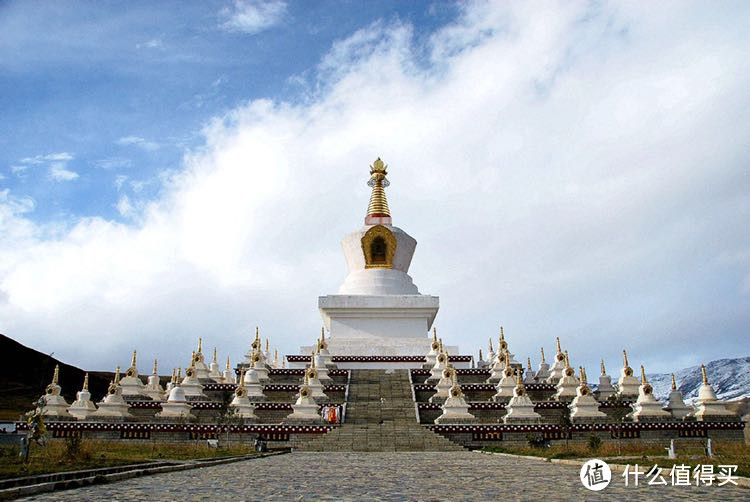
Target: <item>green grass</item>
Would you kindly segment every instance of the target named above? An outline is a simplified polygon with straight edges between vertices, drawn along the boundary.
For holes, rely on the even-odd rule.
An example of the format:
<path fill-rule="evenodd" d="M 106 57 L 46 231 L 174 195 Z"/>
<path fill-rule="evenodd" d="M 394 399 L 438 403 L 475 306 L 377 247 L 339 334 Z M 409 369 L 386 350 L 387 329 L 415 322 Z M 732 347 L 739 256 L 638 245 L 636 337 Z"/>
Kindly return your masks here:
<path fill-rule="evenodd" d="M 716 473 L 719 465 L 738 465 L 737 475 L 750 477 L 750 446 L 741 443 L 717 441 L 713 443 L 714 455 L 712 459 L 705 457 L 700 442 L 688 447 L 677 445 L 678 458 L 673 460 L 667 459 L 665 449 L 669 442 L 654 444 L 623 444 L 618 448 L 617 443 L 605 443 L 595 452 L 591 451 L 585 444 L 554 445 L 547 448 L 537 448 L 526 445 L 504 445 L 484 448 L 484 451 L 533 456 L 550 459 L 568 458 L 581 459 L 589 459 L 595 457 L 611 463 L 633 464 L 637 463 L 642 466 L 650 466 L 656 464 L 668 471 L 675 464 L 684 464 L 693 467 L 700 464 L 714 464 Z"/>
<path fill-rule="evenodd" d="M 18 455 L 19 451 L 18 447 L 0 447 L 0 479 L 73 470 L 98 468 L 161 460 L 186 460 L 250 454 L 255 451 L 252 445 L 233 446 L 224 448 L 208 448 L 205 441 L 188 444 L 141 443 L 137 444 L 120 441 L 82 440 L 77 452 L 69 440 L 50 441 L 43 447 L 32 444 L 29 464 L 24 464 Z"/>

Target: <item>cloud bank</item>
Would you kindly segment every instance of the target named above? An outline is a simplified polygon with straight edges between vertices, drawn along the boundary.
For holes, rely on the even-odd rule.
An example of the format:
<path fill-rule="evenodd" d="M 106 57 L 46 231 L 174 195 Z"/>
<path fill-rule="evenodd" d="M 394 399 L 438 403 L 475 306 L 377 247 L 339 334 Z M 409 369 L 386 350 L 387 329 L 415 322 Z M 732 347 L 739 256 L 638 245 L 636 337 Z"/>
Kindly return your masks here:
<path fill-rule="evenodd" d="M 87 368 L 102 369 L 128 363 L 129 351 L 137 347 L 143 358 L 158 356 L 164 368 L 186 364 L 198 335 L 235 361 L 246 351 L 255 324 L 286 354 L 318 334 L 317 296 L 335 292 L 346 271 L 338 240 L 362 223 L 368 199 L 367 166 L 379 155 L 390 165 L 389 200 L 395 223 L 419 240 L 410 273 L 422 292 L 441 296 L 438 331 L 446 341 L 472 353 L 504 324 L 512 352 L 537 362 L 540 345 L 550 353 L 559 335 L 574 364 L 594 367 L 603 356 L 612 370 L 619 367 L 622 347 L 630 350 L 632 364 L 645 363 L 649 372 L 668 370 L 713 358 L 746 355 L 750 317 L 750 178 L 748 174 L 750 47 L 742 21 L 749 13 L 680 3 L 641 9 L 640 5 L 565 3 L 558 6 L 483 4 L 467 5 L 455 22 L 424 38 L 407 23 L 379 21 L 334 44 L 297 101 L 252 100 L 205 125 L 205 147 L 185 154 L 183 165 L 166 180 L 158 198 L 135 208 L 126 198 L 111 202 L 130 217 L 127 224 L 97 217 L 40 226 L 27 219 L 34 204 L 0 192 L 0 325 L 5 334 Z"/>

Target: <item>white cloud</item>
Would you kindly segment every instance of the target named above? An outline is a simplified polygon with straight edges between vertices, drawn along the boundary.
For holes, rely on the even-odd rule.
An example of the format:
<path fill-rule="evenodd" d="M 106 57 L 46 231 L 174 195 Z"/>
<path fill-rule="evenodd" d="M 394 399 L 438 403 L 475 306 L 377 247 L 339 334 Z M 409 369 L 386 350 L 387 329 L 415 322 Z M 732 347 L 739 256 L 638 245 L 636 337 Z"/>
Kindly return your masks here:
<path fill-rule="evenodd" d="M 164 47 L 163 39 L 159 38 L 154 38 L 145 42 L 136 44 L 136 48 L 139 49 L 145 48 L 150 49 L 160 49 Z"/>
<path fill-rule="evenodd" d="M 117 144 L 125 146 L 136 146 L 148 151 L 152 151 L 157 149 L 161 146 L 158 143 L 144 139 L 144 138 L 136 136 L 125 136 L 127 137 L 122 137 L 117 140 Z"/>
<path fill-rule="evenodd" d="M 76 180 L 79 176 L 77 173 L 66 168 L 65 164 L 60 162 L 54 162 L 50 164 L 49 173 L 49 179 L 59 182 Z"/>
<path fill-rule="evenodd" d="M 26 171 L 28 170 L 29 166 L 30 165 L 11 165 L 10 168 L 12 173 L 17 175 L 21 175 Z"/>
<path fill-rule="evenodd" d="M 116 207 L 120 215 L 124 217 L 131 217 L 134 213 L 134 208 L 131 203 L 129 197 L 126 195 L 121 195 L 116 205 Z"/>
<path fill-rule="evenodd" d="M 63 227 L 34 225 L 21 206 L 0 197 L 0 298 L 0 324 L 9 335 L 96 370 L 127 363 L 132 347 L 171 366 L 184 365 L 197 335 L 235 360 L 244 352 L 256 323 L 283 352 L 292 352 L 319 333 L 315 296 L 335 292 L 346 273 L 338 242 L 345 233 L 361 225 L 368 199 L 367 166 L 378 155 L 391 165 L 388 195 L 395 223 L 420 241 L 410 271 L 421 291 L 442 296 L 437 328 L 445 340 L 473 353 L 504 322 L 512 351 L 521 359 L 536 355 L 540 344 L 551 350 L 555 335 L 560 335 L 575 364 L 597 365 L 600 356 L 616 369 L 621 348 L 630 348 L 632 364 L 646 363 L 649 371 L 660 371 L 745 351 L 748 325 L 747 259 L 750 249 L 746 138 L 742 126 L 750 120 L 750 69 L 745 32 L 731 30 L 735 17 L 711 9 L 712 23 L 704 23 L 704 7 L 683 3 L 657 8 L 628 4 L 564 4 L 558 9 L 522 4 L 489 3 L 466 6 L 464 16 L 417 47 L 409 26 L 378 23 L 336 44 L 321 64 L 321 93 L 302 104 L 256 100 L 212 121 L 205 129 L 206 148 L 186 155 L 183 169 L 164 173 L 164 193 L 139 210 L 138 221 L 125 223 L 94 217 Z M 120 198 L 117 209 L 132 210 L 131 200 Z"/>
<path fill-rule="evenodd" d="M 119 168 L 126 168 L 131 166 L 132 162 L 130 159 L 122 157 L 110 157 L 98 160 L 94 162 L 95 166 L 102 169 L 109 170 Z"/>
<path fill-rule="evenodd" d="M 114 182 L 116 187 L 118 191 L 120 191 L 124 183 L 128 178 L 128 176 L 124 175 L 117 175 Z"/>
<path fill-rule="evenodd" d="M 255 34 L 279 24 L 282 20 L 287 10 L 287 6 L 286 2 L 278 0 L 235 0 L 233 7 L 222 9 L 221 15 L 226 19 L 220 26 L 227 31 L 236 31 L 251 34 Z"/>

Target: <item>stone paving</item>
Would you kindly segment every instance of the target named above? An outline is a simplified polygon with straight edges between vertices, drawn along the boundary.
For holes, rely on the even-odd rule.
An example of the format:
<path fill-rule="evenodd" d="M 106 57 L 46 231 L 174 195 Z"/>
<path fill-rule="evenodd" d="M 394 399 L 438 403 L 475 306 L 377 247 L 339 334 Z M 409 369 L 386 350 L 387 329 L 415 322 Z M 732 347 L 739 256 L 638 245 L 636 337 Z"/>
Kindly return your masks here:
<path fill-rule="evenodd" d="M 750 501 L 750 490 L 733 487 L 675 487 L 653 486 L 625 487 L 623 479 L 615 473 L 611 484 L 602 492 L 590 492 L 580 484 L 578 467 L 551 464 L 535 460 L 464 452 L 371 452 L 295 453 L 194 470 L 149 476 L 110 484 L 50 493 L 32 498 L 44 501 L 71 500 L 79 501 L 106 500 L 111 502 L 149 500 L 157 501 L 262 500 L 505 500 L 522 501 L 559 500 L 619 500 Z"/>

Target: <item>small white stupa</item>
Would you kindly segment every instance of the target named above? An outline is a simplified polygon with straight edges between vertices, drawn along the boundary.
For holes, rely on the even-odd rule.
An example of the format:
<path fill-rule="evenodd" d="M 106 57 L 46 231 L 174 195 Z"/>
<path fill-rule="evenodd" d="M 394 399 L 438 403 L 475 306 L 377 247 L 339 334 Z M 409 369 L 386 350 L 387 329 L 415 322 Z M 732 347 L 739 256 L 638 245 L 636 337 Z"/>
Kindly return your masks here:
<path fill-rule="evenodd" d="M 506 367 L 509 367 L 506 363 L 506 358 L 504 353 L 499 352 L 495 357 L 491 367 L 490 368 L 490 374 L 486 382 L 487 383 L 496 385 L 497 383 L 501 381 L 504 375 Z"/>
<path fill-rule="evenodd" d="M 45 389 L 45 393 L 42 397 L 44 404 L 43 415 L 48 417 L 65 418 L 71 418 L 67 411 L 70 406 L 60 394 L 61 392 L 61 388 L 58 383 L 59 379 L 59 365 L 56 365 L 53 374 L 52 381 Z"/>
<path fill-rule="evenodd" d="M 143 390 L 143 394 L 149 397 L 155 401 L 159 401 L 163 400 L 165 396 L 164 391 L 160 383 L 160 379 L 158 373 L 158 362 L 155 358 L 154 362 L 152 374 L 148 378 L 148 383 Z M 168 399 L 168 394 L 166 396 Z"/>
<path fill-rule="evenodd" d="M 223 377 L 218 361 L 218 354 L 216 346 L 213 351 L 213 357 L 209 367 L 210 368 L 209 373 L 209 377 L 217 383 L 223 383 Z"/>
<path fill-rule="evenodd" d="M 223 382 L 227 384 L 231 384 L 236 382 L 235 375 L 234 371 L 232 369 L 229 356 L 227 356 L 227 360 L 225 369 L 223 373 Z"/>
<path fill-rule="evenodd" d="M 482 350 L 480 346 L 479 350 L 478 357 L 475 364 L 475 368 L 480 369 L 484 369 L 488 367 L 487 362 L 484 360 Z"/>
<path fill-rule="evenodd" d="M 662 409 L 661 404 L 656 399 L 653 394 L 653 389 L 646 379 L 645 368 L 641 364 L 641 384 L 639 387 L 639 394 L 636 403 L 632 404 L 633 412 L 628 415 L 636 422 L 659 421 L 669 420 L 673 417 L 670 413 Z"/>
<path fill-rule="evenodd" d="M 184 391 L 181 386 L 177 385 L 171 389 L 166 402 L 162 402 L 161 405 L 162 410 L 156 414 L 156 418 L 189 418 L 193 417 L 191 412 L 192 406 L 188 403 Z"/>
<path fill-rule="evenodd" d="M 534 370 L 533 370 L 530 357 L 528 357 L 527 360 L 527 366 L 524 378 L 524 383 L 527 384 L 532 384 L 536 383 L 536 378 Z"/>
<path fill-rule="evenodd" d="M 493 346 L 492 339 L 490 336 L 489 340 L 487 356 L 487 362 L 486 366 L 491 368 L 495 363 L 496 357 L 496 355 L 493 349 Z"/>
<path fill-rule="evenodd" d="M 683 420 L 693 414 L 694 409 L 684 403 L 682 392 L 678 388 L 676 382 L 675 375 L 671 374 L 671 389 L 667 404 L 664 408 L 664 410 L 670 413 L 676 420 Z"/>
<path fill-rule="evenodd" d="M 541 351 L 541 360 L 537 371 L 535 376 L 536 378 L 536 382 L 540 383 L 544 382 L 549 378 L 550 374 L 550 369 L 549 365 L 545 359 L 544 348 L 542 346 Z"/>
<path fill-rule="evenodd" d="M 68 413 L 79 420 L 87 420 L 97 409 L 95 405 L 91 400 L 91 395 L 88 389 L 89 374 L 85 373 L 82 390 L 77 393 L 76 400 L 68 409 Z"/>
<path fill-rule="evenodd" d="M 513 397 L 514 390 L 517 384 L 516 382 L 515 371 L 511 365 L 506 364 L 503 372 L 503 376 L 495 387 L 496 391 L 492 398 L 493 401 L 498 402 L 506 402 Z M 502 358 L 506 361 L 510 360 L 509 354 L 507 351 L 502 354 Z M 498 359 L 500 359 L 501 354 L 498 354 Z"/>
<path fill-rule="evenodd" d="M 269 372 L 265 363 L 264 358 L 261 350 L 256 350 L 249 358 L 251 366 L 255 368 L 254 369 L 260 382 L 265 383 L 270 380 Z"/>
<path fill-rule="evenodd" d="M 602 358 L 600 367 L 601 369 L 601 373 L 599 377 L 599 381 L 595 395 L 599 401 L 605 401 L 616 392 L 611 382 L 611 378 L 606 372 L 605 364 Z"/>
<path fill-rule="evenodd" d="M 739 420 L 738 416 L 726 409 L 725 404 L 718 399 L 712 387 L 708 381 L 705 365 L 701 364 L 701 368 L 702 378 L 703 382 L 699 390 L 698 397 L 696 401 L 696 410 L 693 416 L 699 421 L 718 421 L 730 419 L 731 420 Z"/>
<path fill-rule="evenodd" d="M 210 368 L 206 365 L 204 356 L 202 352 L 202 339 L 200 336 L 198 339 L 198 350 L 193 353 L 193 360 L 191 364 L 194 370 L 195 376 L 198 380 L 205 380 L 210 379 Z"/>
<path fill-rule="evenodd" d="M 436 358 L 435 364 L 433 366 L 430 371 L 430 374 L 424 383 L 427 384 L 435 384 L 442 376 L 443 370 L 447 367 L 449 358 L 447 352 L 444 348 L 440 338 L 439 343 L 440 346 L 438 350 L 439 352 Z"/>
<path fill-rule="evenodd" d="M 506 413 L 502 419 L 505 424 L 530 424 L 539 423 L 543 417 L 534 410 L 534 405 L 527 394 L 520 373 L 517 376 L 516 385 L 514 389 L 512 397 L 506 406 Z"/>
<path fill-rule="evenodd" d="M 172 375 L 170 380 L 167 384 L 163 395 L 160 400 L 165 401 L 168 399 L 171 389 L 175 387 L 179 382 L 177 374 L 177 369 L 173 367 Z"/>
<path fill-rule="evenodd" d="M 137 353 L 135 349 L 132 354 L 131 365 L 125 372 L 125 376 L 121 379 L 120 384 L 123 396 L 134 398 L 135 397 L 145 396 L 144 389 L 144 385 L 139 376 L 137 368 Z"/>
<path fill-rule="evenodd" d="M 259 380 L 257 372 L 253 362 L 251 362 L 250 367 L 246 370 L 242 371 L 238 384 L 243 386 L 245 390 L 245 395 L 250 400 L 256 402 L 261 401 L 265 401 L 266 397 L 263 392 L 264 388 L 263 384 Z"/>
<path fill-rule="evenodd" d="M 473 423 L 478 422 L 477 418 L 470 413 L 468 404 L 466 402 L 460 386 L 457 380 L 457 375 L 454 369 L 452 372 L 452 384 L 448 392 L 448 396 L 442 406 L 443 413 L 435 419 L 434 423 L 439 424 L 450 424 Z"/>
<path fill-rule="evenodd" d="M 601 421 L 606 420 L 607 415 L 599 410 L 599 404 L 593 396 L 591 391 L 587 383 L 587 377 L 585 368 L 580 367 L 580 383 L 576 391 L 576 396 L 569 405 L 571 422 L 575 424 L 578 423 Z"/>
<path fill-rule="evenodd" d="M 443 370 L 441 377 L 436 386 L 436 393 L 429 398 L 429 402 L 433 404 L 442 404 L 449 396 L 449 392 L 454 383 L 454 377 L 456 373 L 455 369 L 449 365 Z"/>
<path fill-rule="evenodd" d="M 565 367 L 563 373 L 556 386 L 556 392 L 553 397 L 557 401 L 570 401 L 576 397 L 579 383 L 578 379 L 576 378 L 574 369 L 570 366 L 570 362 L 568 353 L 566 350 L 563 356 L 564 356 L 564 363 Z"/>
<path fill-rule="evenodd" d="M 629 365 L 628 358 L 626 350 L 623 350 L 623 365 L 618 382 L 617 395 L 624 399 L 633 399 L 639 394 L 639 390 L 641 383 L 634 377 L 632 368 Z"/>
<path fill-rule="evenodd" d="M 319 406 L 315 402 L 312 396 L 312 392 L 309 386 L 309 377 L 306 371 L 303 384 L 299 392 L 296 402 L 292 406 L 293 412 L 284 419 L 283 423 L 290 424 L 319 425 L 325 424 L 319 411 Z"/>
<path fill-rule="evenodd" d="M 313 352 L 314 365 L 317 371 L 318 380 L 325 386 L 332 383 L 333 379 L 329 376 L 327 367 L 326 367 L 324 358 L 320 352 L 320 340 L 318 340 L 315 353 Z"/>
<path fill-rule="evenodd" d="M 108 388 L 107 394 L 102 401 L 99 402 L 97 411 L 90 416 L 93 418 L 100 419 L 123 419 L 132 417 L 129 411 L 129 406 L 122 397 L 122 390 L 120 386 L 120 367 L 118 366 L 115 371 L 114 379 Z"/>
<path fill-rule="evenodd" d="M 332 357 L 328 349 L 328 342 L 325 337 L 325 325 L 321 329 L 321 334 L 319 342 L 320 348 L 320 352 L 323 357 L 325 366 L 330 369 L 334 369 L 337 366 L 332 362 Z"/>
<path fill-rule="evenodd" d="M 432 332 L 433 336 L 430 346 L 430 351 L 425 355 L 426 359 L 425 368 L 431 368 L 435 365 L 440 346 L 437 336 L 436 332 L 436 328 L 433 326 Z"/>
<path fill-rule="evenodd" d="M 556 350 L 555 361 L 553 365 L 545 382 L 551 384 L 557 384 L 563 376 L 565 368 L 565 356 L 561 348 L 560 338 L 556 336 Z"/>
<path fill-rule="evenodd" d="M 244 384 L 246 374 L 244 370 L 243 370 L 237 386 L 234 393 L 234 397 L 229 406 L 229 407 L 237 410 L 238 415 L 245 420 L 254 422 L 258 420 L 258 418 L 254 413 L 255 408 L 249 399 L 247 390 Z"/>
<path fill-rule="evenodd" d="M 311 365 L 307 368 L 305 373 L 306 377 L 306 384 L 310 390 L 312 398 L 319 404 L 328 400 L 328 396 L 324 393 L 323 386 L 318 377 L 318 371 L 315 364 L 315 358 L 311 357 Z"/>
<path fill-rule="evenodd" d="M 191 366 L 186 369 L 185 376 L 180 383 L 180 385 L 186 397 L 196 400 L 205 399 L 206 397 L 203 391 L 203 386 L 200 382 L 195 367 L 193 366 L 196 362 L 196 358 L 192 357 Z"/>

